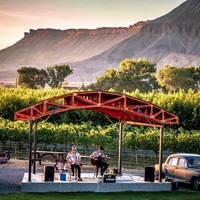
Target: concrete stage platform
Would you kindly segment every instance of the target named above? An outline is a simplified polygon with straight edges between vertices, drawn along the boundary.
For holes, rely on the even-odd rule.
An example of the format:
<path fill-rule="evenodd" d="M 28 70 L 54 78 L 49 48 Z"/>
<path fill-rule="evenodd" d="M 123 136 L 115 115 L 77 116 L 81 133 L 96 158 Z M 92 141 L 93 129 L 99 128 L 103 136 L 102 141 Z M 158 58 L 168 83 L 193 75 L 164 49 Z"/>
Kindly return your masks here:
<path fill-rule="evenodd" d="M 31 174 L 31 182 L 28 182 L 28 173 L 25 173 L 22 182 L 21 191 L 27 193 L 35 193 L 58 192 L 114 192 L 137 191 L 151 192 L 164 191 L 171 191 L 171 183 L 167 182 L 160 182 L 156 181 L 152 182 L 145 182 L 144 177 L 136 176 L 129 174 L 124 173 L 116 176 L 116 183 L 105 183 L 99 182 L 100 178 L 94 178 L 94 173 L 82 173 L 81 176 L 84 181 L 77 181 L 73 179 L 72 180 L 66 179 L 66 181 L 60 180 L 60 175 L 56 173 L 54 175 L 54 182 L 47 182 L 43 181 L 43 173 Z"/>

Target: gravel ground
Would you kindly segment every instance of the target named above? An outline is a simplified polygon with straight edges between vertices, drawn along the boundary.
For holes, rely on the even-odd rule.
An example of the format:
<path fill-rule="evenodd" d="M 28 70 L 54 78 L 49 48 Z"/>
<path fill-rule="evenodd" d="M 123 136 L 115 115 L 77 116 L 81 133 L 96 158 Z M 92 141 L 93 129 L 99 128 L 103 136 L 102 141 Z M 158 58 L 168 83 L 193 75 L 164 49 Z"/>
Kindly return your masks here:
<path fill-rule="evenodd" d="M 12 159 L 5 163 L 0 163 L 0 194 L 15 193 L 20 193 L 21 191 L 21 185 L 24 174 L 28 172 L 28 161 L 22 160 Z M 37 172 L 42 172 L 43 170 L 43 166 L 38 165 L 36 166 Z"/>

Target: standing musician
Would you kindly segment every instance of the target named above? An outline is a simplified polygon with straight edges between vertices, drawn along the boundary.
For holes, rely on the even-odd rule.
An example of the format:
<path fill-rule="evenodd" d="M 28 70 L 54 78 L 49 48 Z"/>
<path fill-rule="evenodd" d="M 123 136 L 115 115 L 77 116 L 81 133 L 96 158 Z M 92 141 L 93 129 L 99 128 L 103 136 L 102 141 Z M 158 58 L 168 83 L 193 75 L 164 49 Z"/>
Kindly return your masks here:
<path fill-rule="evenodd" d="M 101 145 L 98 149 L 98 151 L 94 151 L 90 156 L 91 160 L 91 162 L 93 165 L 97 165 L 96 166 L 101 168 L 101 174 L 103 177 L 104 172 L 105 172 L 109 165 L 106 161 L 106 157 L 107 158 L 103 152 L 104 149 Z"/>
<path fill-rule="evenodd" d="M 66 157 L 68 164 L 69 162 L 72 172 L 72 176 L 74 176 L 74 168 L 77 168 L 78 172 L 78 181 L 82 181 L 81 176 L 81 158 L 80 153 L 77 152 L 77 149 L 75 145 L 72 147 L 72 151 L 70 151 L 67 155 L 67 159 Z"/>

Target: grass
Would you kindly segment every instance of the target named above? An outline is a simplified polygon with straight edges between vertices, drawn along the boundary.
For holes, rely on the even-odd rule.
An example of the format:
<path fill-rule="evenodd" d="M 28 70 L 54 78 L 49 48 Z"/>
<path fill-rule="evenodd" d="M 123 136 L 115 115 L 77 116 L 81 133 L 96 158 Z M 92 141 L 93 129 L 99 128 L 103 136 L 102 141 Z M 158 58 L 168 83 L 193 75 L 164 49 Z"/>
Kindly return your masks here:
<path fill-rule="evenodd" d="M 162 200 L 199 200 L 199 195 L 200 193 L 197 191 L 184 192 L 176 191 L 173 191 L 169 192 L 131 192 L 111 193 L 27 193 L 7 194 L 0 194 L 0 199 L 3 200 L 19 200 L 17 199 L 24 200 L 33 200 L 37 199 L 44 200 L 59 200 L 63 199 L 68 200 L 86 200 L 90 199 L 99 200 L 129 200 L 153 200 L 157 199 Z"/>

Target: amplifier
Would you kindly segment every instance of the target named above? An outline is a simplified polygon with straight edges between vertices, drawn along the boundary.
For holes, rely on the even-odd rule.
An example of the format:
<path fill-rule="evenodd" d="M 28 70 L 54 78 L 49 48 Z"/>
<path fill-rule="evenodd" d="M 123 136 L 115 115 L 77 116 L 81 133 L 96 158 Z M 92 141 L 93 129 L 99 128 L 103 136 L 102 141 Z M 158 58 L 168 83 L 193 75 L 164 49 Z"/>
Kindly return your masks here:
<path fill-rule="evenodd" d="M 110 175 L 109 173 L 108 175 L 104 175 L 103 178 L 103 183 L 115 183 L 116 181 L 116 175 L 112 174 Z"/>

